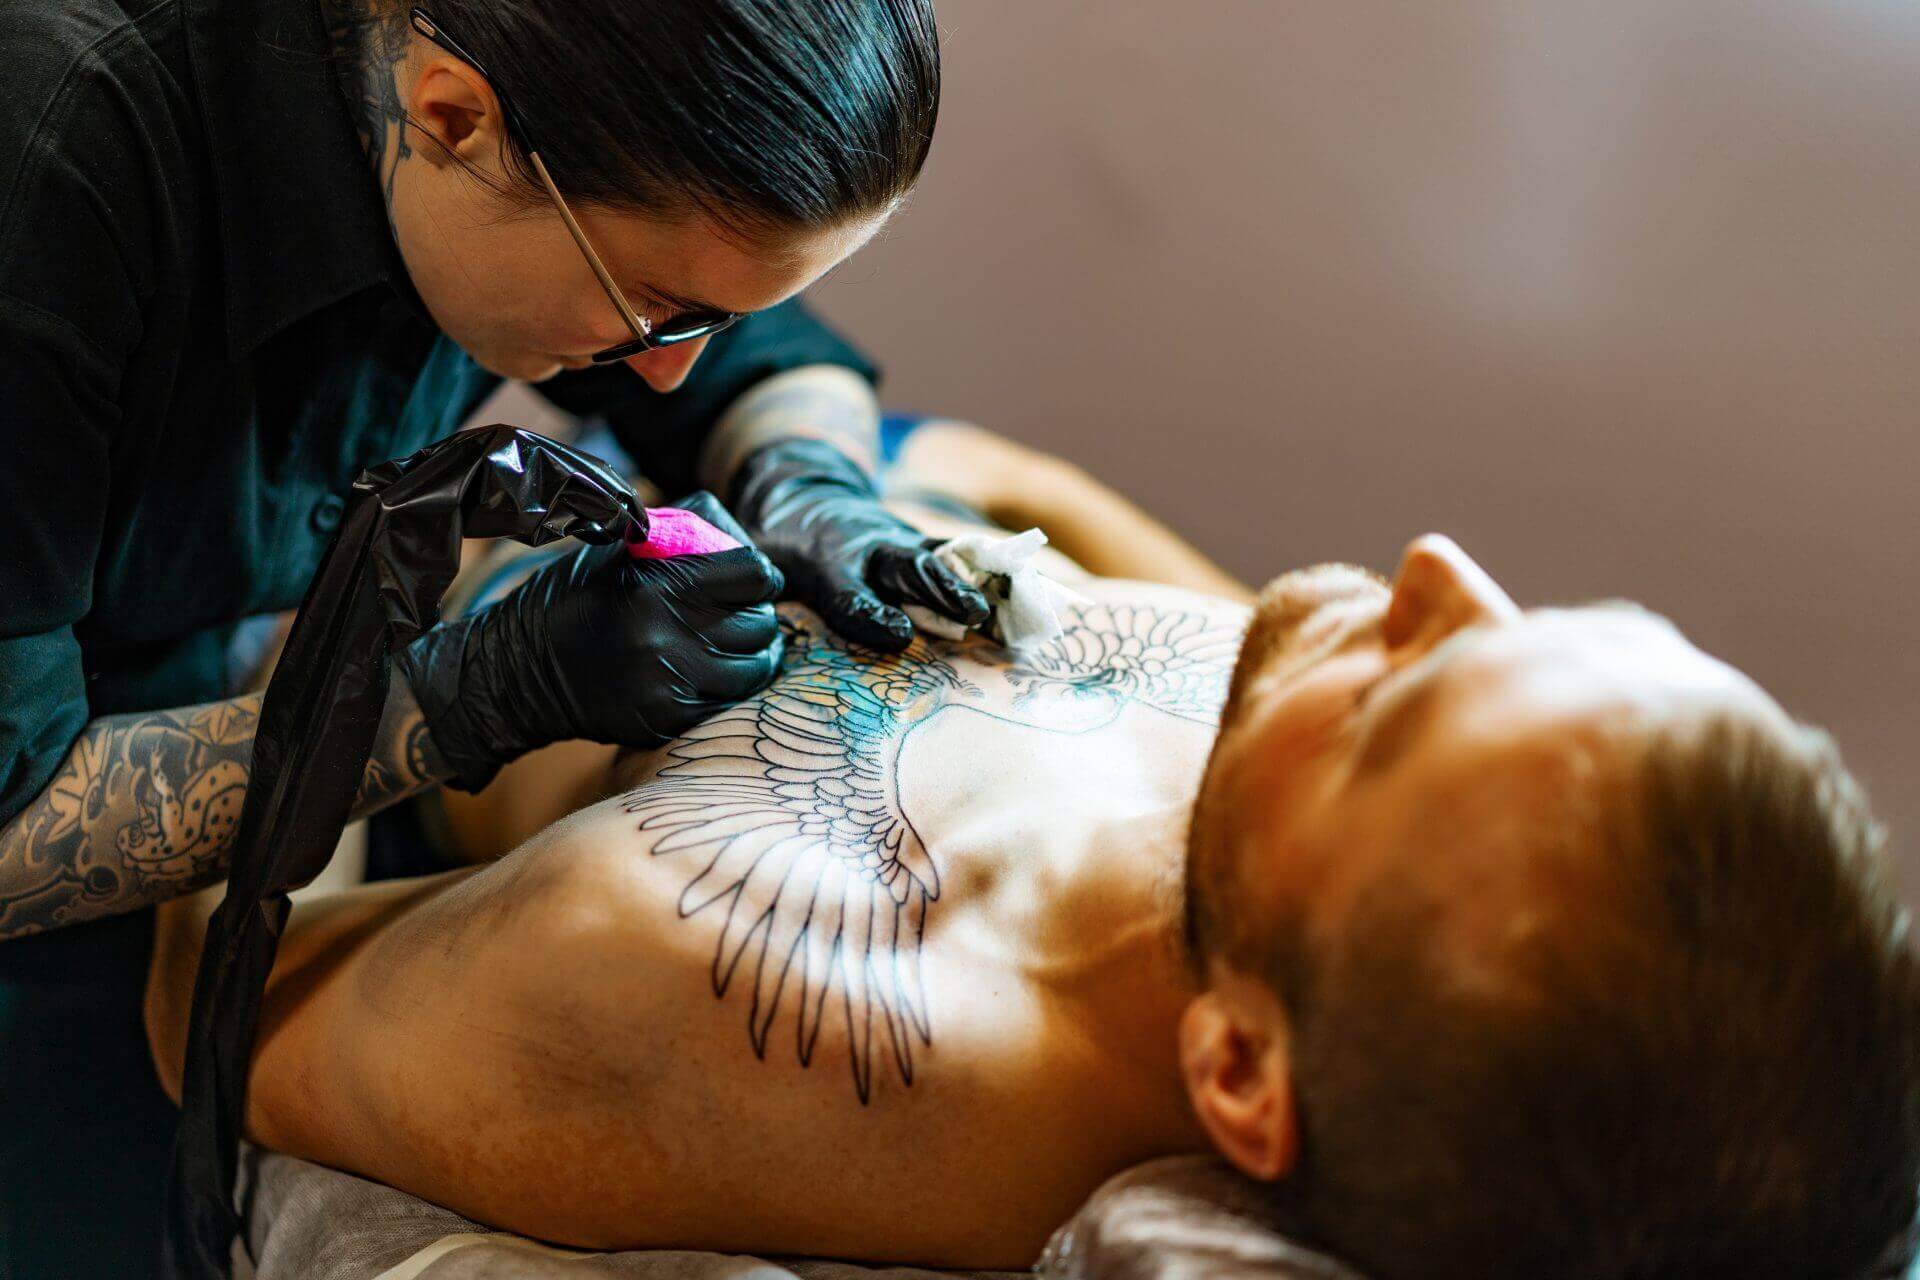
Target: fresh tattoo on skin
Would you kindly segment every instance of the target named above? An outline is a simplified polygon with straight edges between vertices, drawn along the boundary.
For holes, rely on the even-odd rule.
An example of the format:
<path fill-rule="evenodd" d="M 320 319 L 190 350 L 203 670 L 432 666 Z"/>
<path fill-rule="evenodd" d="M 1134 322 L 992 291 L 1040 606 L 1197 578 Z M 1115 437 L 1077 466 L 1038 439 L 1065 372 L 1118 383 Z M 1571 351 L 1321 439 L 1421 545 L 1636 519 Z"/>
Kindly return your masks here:
<path fill-rule="evenodd" d="M 412 154 L 398 73 L 410 47 L 411 33 L 405 7 L 372 0 L 323 0 L 333 47 L 342 64 L 338 80 L 364 148 L 381 187 L 383 201 L 391 223 L 394 180 L 400 162 Z"/>
<path fill-rule="evenodd" d="M 820 439 L 832 445 L 870 474 L 878 464 L 880 411 L 872 386 L 852 370 L 837 366 L 814 365 L 790 370 L 762 381 L 735 400 L 717 424 L 704 447 L 698 470 L 703 484 L 716 493 L 726 493 L 731 476 L 748 456 L 763 446 L 788 438 Z"/>
<path fill-rule="evenodd" d="M 88 726 L 42 793 L 0 831 L 0 941 L 129 911 L 198 890 L 225 874 L 245 797 L 262 695 L 254 694 L 191 708 L 99 718 Z M 397 684 L 387 706 L 355 803 L 355 817 L 374 811 L 449 776 L 409 690 Z"/>
<path fill-rule="evenodd" d="M 966 706 L 993 716 L 980 687 L 948 659 L 961 652 L 1016 688 L 1011 718 L 1024 726 L 1070 735 L 1098 730 L 1134 703 L 1210 726 L 1216 723 L 1240 637 L 1239 628 L 1199 613 L 1155 606 L 1072 606 L 1061 638 L 1017 656 L 980 640 L 955 644 L 919 637 L 903 655 L 885 655 L 846 644 L 801 610 L 783 611 L 788 651 L 781 677 L 767 694 L 706 721 L 666 751 L 654 773 L 623 797 L 623 806 L 654 839 L 650 856 L 675 860 L 688 874 L 676 908 L 681 919 L 718 919 L 720 929 L 711 966 L 712 990 L 722 1000 L 736 981 L 747 988 L 747 1033 L 755 1055 L 765 1059 L 781 1009 L 790 1010 L 793 1053 L 802 1068 L 811 1065 L 823 1023 L 837 1017 L 845 1032 L 854 1087 L 863 1104 L 872 1097 L 875 1056 L 890 1057 L 902 1085 L 913 1084 L 917 1047 L 932 1046 L 934 1027 L 919 969 L 928 913 L 941 896 L 941 872 L 902 803 L 898 768 L 907 739 L 945 709 Z"/>
<path fill-rule="evenodd" d="M 1024 710 L 1052 698 L 1098 703 L 1117 713 L 1122 700 L 1141 702 L 1173 715 L 1215 726 L 1243 633 L 1201 613 L 1145 605 L 1089 603 L 1072 607 L 1063 619 L 1063 633 L 1053 641 L 1013 654 L 1009 678 L 1021 690 L 1014 707 Z"/>

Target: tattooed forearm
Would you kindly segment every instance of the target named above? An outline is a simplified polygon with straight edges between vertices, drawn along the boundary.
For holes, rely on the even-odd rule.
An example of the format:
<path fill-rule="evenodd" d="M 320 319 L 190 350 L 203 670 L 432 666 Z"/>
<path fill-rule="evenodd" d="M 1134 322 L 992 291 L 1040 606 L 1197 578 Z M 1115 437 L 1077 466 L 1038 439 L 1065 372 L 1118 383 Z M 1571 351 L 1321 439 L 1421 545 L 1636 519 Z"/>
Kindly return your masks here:
<path fill-rule="evenodd" d="M 827 441 L 869 472 L 877 466 L 880 410 L 872 386 L 851 370 L 838 366 L 816 365 L 790 370 L 759 383 L 737 399 L 719 421 L 705 445 L 700 464 L 701 482 L 716 493 L 726 493 L 727 483 L 742 461 L 756 450 L 779 439 L 798 437 Z"/>
<path fill-rule="evenodd" d="M 391 221 L 394 179 L 400 163 L 411 154 L 400 76 L 411 38 L 405 5 L 386 4 L 376 0 L 323 0 L 332 44 L 340 63 L 339 83 L 376 176 Z"/>
<path fill-rule="evenodd" d="M 396 676 L 388 697 L 379 729 L 354 802 L 354 817 L 364 816 L 446 780 L 452 773 L 435 746 L 423 715 L 405 681 Z"/>
<path fill-rule="evenodd" d="M 253 695 L 192 708 L 98 719 L 88 726 L 43 792 L 0 831 L 0 941 L 117 913 L 190 892 L 222 874 L 243 803 L 261 696 Z"/>
<path fill-rule="evenodd" d="M 224 875 L 245 797 L 262 696 L 250 695 L 191 708 L 102 718 L 90 723 L 43 792 L 0 831 L 0 941 L 136 909 L 191 892 Z M 355 805 L 356 816 L 387 805 L 448 776 L 409 690 L 398 683 L 388 702 Z"/>

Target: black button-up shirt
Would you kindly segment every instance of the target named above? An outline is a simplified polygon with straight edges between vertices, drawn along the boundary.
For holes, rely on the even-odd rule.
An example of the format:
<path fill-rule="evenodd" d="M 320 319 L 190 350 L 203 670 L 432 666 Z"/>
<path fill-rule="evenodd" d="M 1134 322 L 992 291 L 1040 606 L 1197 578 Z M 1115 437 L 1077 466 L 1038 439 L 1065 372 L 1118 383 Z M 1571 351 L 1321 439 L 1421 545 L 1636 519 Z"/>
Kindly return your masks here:
<path fill-rule="evenodd" d="M 104 714 L 183 705 L 223 696 L 225 644 L 237 619 L 297 604 L 341 515 L 341 496 L 360 469 L 451 433 L 498 383 L 434 328 L 409 284 L 333 71 L 317 0 L 44 0 L 0 7 L 0 741 L 0 824 L 14 817 L 45 785 L 87 721 Z M 150 924 L 145 914 L 0 944 L 0 1276 L 137 1275 L 148 1264 L 167 1113 L 146 1063 L 137 1007 Z M 872 372 L 851 348 L 790 303 L 717 336 L 681 391 L 659 396 L 624 367 L 562 375 L 541 389 L 569 410 L 607 415 L 630 453 L 669 491 L 688 485 L 702 435 L 727 403 L 753 382 L 784 368 L 829 361 Z"/>

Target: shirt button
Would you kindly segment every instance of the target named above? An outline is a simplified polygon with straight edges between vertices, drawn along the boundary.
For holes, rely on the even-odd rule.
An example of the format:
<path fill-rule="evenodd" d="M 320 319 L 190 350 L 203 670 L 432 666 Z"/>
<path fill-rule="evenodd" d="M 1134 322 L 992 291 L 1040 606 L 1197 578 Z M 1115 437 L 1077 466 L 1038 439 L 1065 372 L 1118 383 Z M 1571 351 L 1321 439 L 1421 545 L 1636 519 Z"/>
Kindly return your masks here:
<path fill-rule="evenodd" d="M 345 504 L 343 499 L 334 494 L 327 494 L 317 501 L 310 515 L 311 526 L 318 533 L 331 534 L 340 524 Z"/>

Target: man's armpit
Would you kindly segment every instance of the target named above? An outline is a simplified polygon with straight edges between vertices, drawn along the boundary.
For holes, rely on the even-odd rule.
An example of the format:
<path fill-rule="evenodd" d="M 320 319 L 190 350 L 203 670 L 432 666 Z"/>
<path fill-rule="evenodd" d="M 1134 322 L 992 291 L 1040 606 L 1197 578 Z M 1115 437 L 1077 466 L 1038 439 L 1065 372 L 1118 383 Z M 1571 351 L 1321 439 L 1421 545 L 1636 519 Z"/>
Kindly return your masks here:
<path fill-rule="evenodd" d="M 248 1129 L 255 1138 L 285 1125 L 272 1101 L 288 1092 L 301 1097 L 303 1111 L 327 1107 L 328 1099 L 309 1085 L 314 1078 L 327 1078 L 336 1063 L 346 1065 L 358 1047 L 335 1037 L 321 1026 L 332 1015 L 326 998 L 357 951 L 405 916 L 411 907 L 468 873 L 458 871 L 444 876 L 363 886 L 295 904 L 263 997 L 250 1088 Z M 192 999 L 209 919 L 224 897 L 227 886 L 217 885 L 159 908 L 143 1010 L 150 1051 L 162 1088 L 179 1102 Z M 318 1047 L 312 1061 L 292 1062 L 287 1050 L 296 1043 Z M 289 1067 L 293 1085 L 290 1091 L 278 1074 Z"/>

